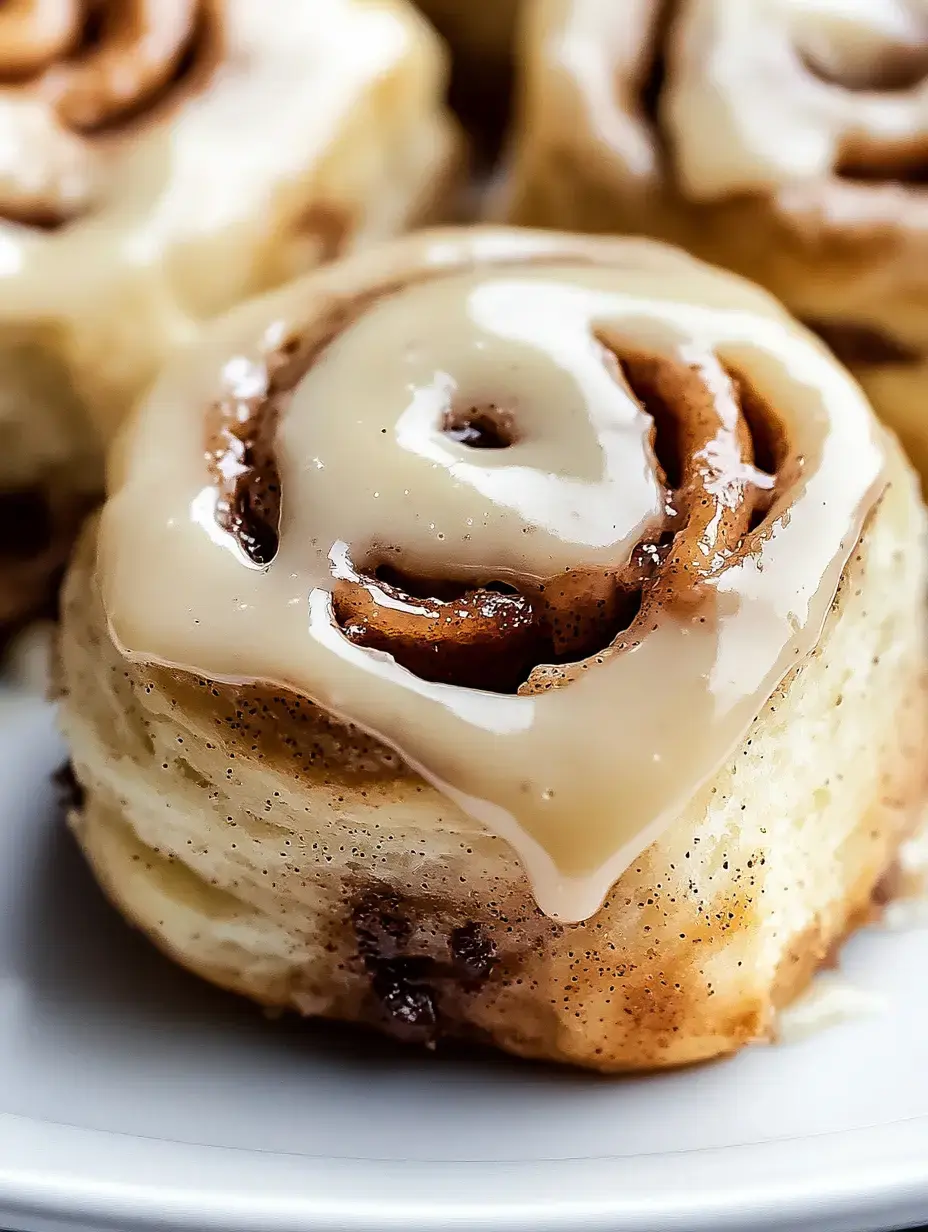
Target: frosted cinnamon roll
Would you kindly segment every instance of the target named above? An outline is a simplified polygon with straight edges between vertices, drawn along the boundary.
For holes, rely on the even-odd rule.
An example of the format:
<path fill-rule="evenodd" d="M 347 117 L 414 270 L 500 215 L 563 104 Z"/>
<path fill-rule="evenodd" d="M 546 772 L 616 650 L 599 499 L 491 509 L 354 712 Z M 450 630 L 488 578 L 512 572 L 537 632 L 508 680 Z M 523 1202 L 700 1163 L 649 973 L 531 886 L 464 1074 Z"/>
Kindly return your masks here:
<path fill-rule="evenodd" d="M 514 144 L 511 217 L 530 224 L 603 232 L 630 231 L 667 238 L 762 283 L 825 337 L 863 382 L 879 411 L 907 443 L 924 476 L 928 474 L 928 192 L 928 6 L 924 0 L 631 0 L 539 0 L 525 11 L 520 117 Z"/>
<path fill-rule="evenodd" d="M 439 205 L 450 178 L 454 137 L 440 101 L 445 61 L 436 36 L 405 0 L 261 0 L 23 0 L 0 7 L 0 513 L 6 494 L 39 507 L 49 530 L 45 555 L 32 555 L 36 585 L 42 586 L 52 542 L 68 543 L 75 507 L 81 508 L 100 486 L 100 444 L 173 346 L 194 333 L 203 319 L 310 266 L 420 219 Z M 0 549 L 0 614 L 30 605 L 30 588 Z"/>
<path fill-rule="evenodd" d="M 103 887 L 130 919 L 191 970 L 269 1005 L 373 1024 L 412 1040 L 469 1035 L 517 1053 L 610 1070 L 679 1064 L 724 1053 L 769 1033 L 776 1012 L 860 916 L 923 798 L 925 749 L 924 518 L 912 472 L 853 382 L 821 345 L 760 290 L 658 244 L 506 230 L 428 231 L 329 267 L 228 316 L 162 376 L 119 442 L 108 503 L 84 535 L 65 586 L 60 658 L 61 717 L 83 799 L 70 821 Z"/>

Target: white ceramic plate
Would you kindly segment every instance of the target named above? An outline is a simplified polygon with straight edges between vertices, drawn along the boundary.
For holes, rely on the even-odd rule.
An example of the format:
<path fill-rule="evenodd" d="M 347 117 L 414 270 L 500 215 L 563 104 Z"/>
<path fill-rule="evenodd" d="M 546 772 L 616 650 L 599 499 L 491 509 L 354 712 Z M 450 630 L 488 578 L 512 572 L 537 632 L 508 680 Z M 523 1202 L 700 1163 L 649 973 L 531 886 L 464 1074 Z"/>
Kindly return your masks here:
<path fill-rule="evenodd" d="M 867 1232 L 928 1222 L 928 931 L 874 932 L 856 938 L 843 963 L 853 987 L 886 1001 L 881 1012 L 849 1020 L 793 1044 L 751 1049 L 733 1061 L 661 1077 L 621 1081 L 444 1050 L 433 1056 L 391 1047 L 361 1033 L 286 1019 L 276 1022 L 174 970 L 104 904 L 59 820 L 49 775 L 63 760 L 48 707 L 24 697 L 0 704 L 0 1226 L 24 1232 L 81 1229 L 253 1232 L 434 1232 L 439 1229 L 644 1232 Z"/>

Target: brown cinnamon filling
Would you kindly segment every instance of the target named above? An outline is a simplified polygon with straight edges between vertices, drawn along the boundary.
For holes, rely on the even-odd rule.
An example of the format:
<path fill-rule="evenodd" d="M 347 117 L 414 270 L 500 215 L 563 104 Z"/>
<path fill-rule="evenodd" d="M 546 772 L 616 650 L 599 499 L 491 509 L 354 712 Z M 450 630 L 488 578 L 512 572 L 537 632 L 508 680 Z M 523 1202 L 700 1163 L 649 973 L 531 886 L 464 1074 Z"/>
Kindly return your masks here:
<path fill-rule="evenodd" d="M 633 646 L 659 606 L 692 609 L 705 598 L 707 582 L 756 542 L 774 498 L 795 480 L 799 462 L 792 458 L 781 422 L 743 374 L 728 369 L 709 352 L 695 359 L 624 353 L 601 336 L 603 361 L 616 380 L 627 385 L 651 419 L 654 466 L 665 491 L 663 520 L 636 549 L 625 566 L 615 570 L 577 569 L 538 582 L 522 579 L 519 588 L 490 574 L 479 582 L 407 576 L 399 553 L 377 559 L 333 561 L 333 612 L 344 636 L 358 645 L 386 653 L 422 679 L 504 693 L 539 691 L 570 680 L 592 656 L 613 645 Z M 345 321 L 343 314 L 310 350 L 294 338 L 268 359 L 258 373 L 245 374 L 242 391 L 216 404 L 208 420 L 208 462 L 219 493 L 215 517 L 255 565 L 268 565 L 277 550 L 281 492 L 273 439 L 282 409 L 302 373 Z M 489 402 L 452 407 L 438 427 L 472 449 L 504 448 L 519 437 L 518 407 Z"/>
<path fill-rule="evenodd" d="M 317 339 L 310 344 L 294 336 L 288 337 L 258 365 L 252 366 L 207 413 L 205 424 L 205 448 L 208 471 L 217 488 L 216 520 L 219 526 L 233 536 L 248 559 L 257 566 L 269 565 L 278 550 L 281 496 L 274 444 L 278 423 L 296 385 L 317 356 L 341 330 L 375 298 L 390 294 L 394 288 L 386 287 L 373 296 L 333 303 Z"/>
<path fill-rule="evenodd" d="M 352 917 L 359 958 L 369 977 L 378 1019 L 391 1036 L 406 1042 L 432 1042 L 441 1034 L 442 1002 L 449 996 L 476 991 L 486 982 L 498 958 L 495 945 L 476 922 L 470 921 L 453 928 L 445 939 L 432 934 L 428 939 L 432 953 L 426 949 L 425 939 L 415 937 L 415 907 L 408 907 L 390 890 L 366 892 L 354 907 Z"/>
<path fill-rule="evenodd" d="M 853 64 L 841 64 L 833 57 L 827 57 L 811 48 L 799 48 L 799 55 L 805 68 L 821 81 L 852 91 L 891 93 L 911 90 L 920 84 L 928 74 L 928 24 L 924 29 L 925 46 L 902 45 L 874 46 L 873 53 L 867 61 Z"/>
<path fill-rule="evenodd" d="M 841 179 L 865 184 L 891 182 L 919 187 L 928 184 L 928 145 L 923 141 L 914 141 L 901 145 L 859 139 L 847 143 L 836 168 L 836 173 Z"/>

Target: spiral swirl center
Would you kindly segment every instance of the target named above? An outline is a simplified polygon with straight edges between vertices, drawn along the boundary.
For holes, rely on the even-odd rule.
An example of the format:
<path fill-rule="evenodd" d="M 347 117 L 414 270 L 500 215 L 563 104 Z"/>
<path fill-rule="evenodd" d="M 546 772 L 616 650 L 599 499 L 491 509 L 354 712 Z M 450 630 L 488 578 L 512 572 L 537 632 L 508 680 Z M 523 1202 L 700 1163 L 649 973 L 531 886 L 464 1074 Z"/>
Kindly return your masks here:
<path fill-rule="evenodd" d="M 922 0 L 859 0 L 836 5 L 827 0 L 778 0 L 764 4 L 730 4 L 723 0 L 685 0 L 676 7 L 667 40 L 667 73 L 657 110 L 683 189 L 693 201 L 715 201 L 745 193 L 794 190 L 796 185 L 830 182 L 854 191 L 852 182 L 893 181 L 923 184 L 928 163 L 928 8 Z"/>
<path fill-rule="evenodd" d="M 98 151 L 89 143 L 92 135 L 106 133 L 162 104 L 193 71 L 194 62 L 202 58 L 207 11 L 205 0 L 9 0 L 0 7 L 0 116 L 8 145 L 5 168 L 0 175 L 0 218 L 51 229 L 82 213 L 92 202 L 99 178 Z"/>
<path fill-rule="evenodd" d="M 116 122 L 150 102 L 176 75 L 196 33 L 200 0 L 65 0 L 13 0 L 0 9 L 0 76 L 8 81 L 32 82 L 38 93 L 50 99 L 64 124 L 82 132 Z"/>

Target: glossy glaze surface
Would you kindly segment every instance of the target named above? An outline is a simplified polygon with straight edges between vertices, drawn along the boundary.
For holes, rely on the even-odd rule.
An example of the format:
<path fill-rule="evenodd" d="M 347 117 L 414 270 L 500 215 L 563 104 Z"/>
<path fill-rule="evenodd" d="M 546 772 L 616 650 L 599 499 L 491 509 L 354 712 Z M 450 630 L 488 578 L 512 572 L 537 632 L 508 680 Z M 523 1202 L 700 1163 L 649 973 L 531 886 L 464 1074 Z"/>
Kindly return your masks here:
<path fill-rule="evenodd" d="M 308 282 L 238 315 L 157 390 L 125 441 L 103 524 L 100 563 L 112 633 L 126 653 L 225 680 L 264 680 L 301 691 L 332 713 L 379 736 L 425 777 L 517 848 L 543 911 L 574 921 L 594 913 L 611 883 L 730 753 L 784 676 L 815 644 L 844 566 L 882 483 L 879 431 L 858 389 L 815 342 L 758 292 L 679 255 L 630 244 L 624 261 L 606 241 L 539 241 L 539 260 L 499 241 L 496 260 L 473 270 L 473 246 L 464 233 L 451 245 L 423 239 L 404 248 L 418 277 L 365 298 L 310 360 L 281 405 L 273 443 L 281 495 L 279 542 L 269 564 L 256 565 L 217 515 L 220 496 L 204 444 L 204 414 L 219 401 L 244 419 L 274 399 L 272 356 L 324 333 L 325 303 Z M 587 617 L 611 586 L 630 586 L 649 552 L 637 613 L 593 652 L 535 665 L 516 694 L 427 679 L 383 652 L 352 640 L 333 615 L 333 593 L 347 580 L 388 606 L 397 594 L 377 581 L 384 564 L 428 585 L 460 581 L 481 593 L 500 580 L 536 601 L 564 584 L 570 605 Z M 498 449 L 476 448 L 448 433 L 457 416 L 489 405 L 510 440 Z M 655 452 L 651 415 L 659 403 L 675 414 L 678 459 L 666 465 Z M 753 462 L 758 415 L 775 425 L 781 445 L 772 475 Z M 578 261 L 577 242 L 603 261 Z M 681 467 L 674 483 L 664 465 Z"/>

